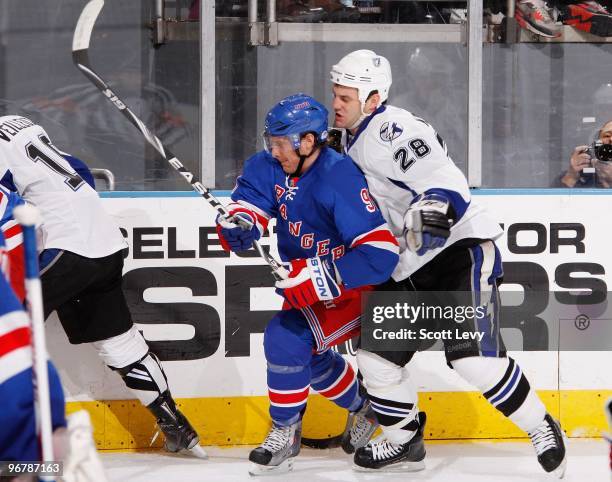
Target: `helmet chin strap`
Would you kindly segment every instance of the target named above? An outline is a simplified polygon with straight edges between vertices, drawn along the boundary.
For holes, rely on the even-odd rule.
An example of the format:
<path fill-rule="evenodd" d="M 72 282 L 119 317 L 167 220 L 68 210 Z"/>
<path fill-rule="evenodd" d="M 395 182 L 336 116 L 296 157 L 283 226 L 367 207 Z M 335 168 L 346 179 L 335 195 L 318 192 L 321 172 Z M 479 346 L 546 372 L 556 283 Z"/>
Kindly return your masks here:
<path fill-rule="evenodd" d="M 357 121 L 351 126 L 347 129 L 352 130 L 357 129 L 366 117 L 370 115 L 364 111 L 365 106 L 366 102 L 361 102 L 361 114 Z"/>
<path fill-rule="evenodd" d="M 305 160 L 313 154 L 316 148 L 316 146 L 311 149 L 311 152 L 306 155 L 304 155 L 300 154 L 299 149 L 295 150 L 296 154 L 298 155 L 300 160 L 297 166 L 295 171 L 291 174 L 290 173 L 289 178 L 299 177 L 301 175 L 301 171 L 303 167 Z"/>
<path fill-rule="evenodd" d="M 300 160 L 297 166 L 295 171 L 289 175 L 289 178 L 293 178 L 298 177 L 301 175 L 301 171 L 305 160 L 308 156 L 302 155 L 299 154 L 299 150 L 295 152 L 298 153 Z"/>

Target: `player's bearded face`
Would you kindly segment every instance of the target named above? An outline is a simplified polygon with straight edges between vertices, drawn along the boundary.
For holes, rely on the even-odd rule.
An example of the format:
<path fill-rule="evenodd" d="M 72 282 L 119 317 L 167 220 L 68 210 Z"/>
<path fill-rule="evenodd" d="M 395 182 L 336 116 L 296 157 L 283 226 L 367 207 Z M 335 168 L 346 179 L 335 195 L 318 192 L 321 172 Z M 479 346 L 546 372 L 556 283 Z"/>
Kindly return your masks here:
<path fill-rule="evenodd" d="M 300 160 L 294 149 L 290 140 L 285 137 L 269 137 L 269 147 L 271 155 L 280 163 L 285 173 L 291 174 L 296 170 Z"/>
<path fill-rule="evenodd" d="M 332 105 L 335 114 L 334 121 L 334 126 L 340 128 L 348 128 L 354 125 L 359 119 L 361 115 L 361 103 L 358 97 L 358 90 L 355 88 L 347 87 L 334 84 L 333 91 L 334 99 Z"/>

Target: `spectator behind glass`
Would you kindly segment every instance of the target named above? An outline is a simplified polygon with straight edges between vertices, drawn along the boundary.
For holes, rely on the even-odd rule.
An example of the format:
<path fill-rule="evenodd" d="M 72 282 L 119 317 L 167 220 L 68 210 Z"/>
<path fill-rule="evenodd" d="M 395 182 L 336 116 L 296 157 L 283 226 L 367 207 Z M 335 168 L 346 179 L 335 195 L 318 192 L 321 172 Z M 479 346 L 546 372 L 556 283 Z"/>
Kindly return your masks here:
<path fill-rule="evenodd" d="M 598 187 L 607 188 L 612 187 L 612 147 L 600 148 L 592 146 L 584 145 L 577 146 L 573 151 L 568 169 L 557 179 L 553 186 L 554 187 L 581 188 L 586 187 Z M 612 118 L 601 127 L 596 139 L 601 142 L 604 146 L 612 146 Z M 585 173 L 583 170 L 592 167 L 596 170 L 594 173 Z"/>
<path fill-rule="evenodd" d="M 278 20 L 282 22 L 312 23 L 323 22 L 359 22 L 360 18 L 359 11 L 352 0 L 277 0 L 277 10 Z"/>
<path fill-rule="evenodd" d="M 577 29 L 597 36 L 606 37 L 612 35 L 612 16 L 609 10 L 609 1 L 581 0 L 515 0 L 515 17 L 521 28 L 539 36 L 553 38 L 563 35 L 563 25 L 571 26 Z M 485 13 L 488 17 L 488 22 L 492 24 L 500 24 L 506 14 L 507 0 L 484 0 L 484 7 Z"/>

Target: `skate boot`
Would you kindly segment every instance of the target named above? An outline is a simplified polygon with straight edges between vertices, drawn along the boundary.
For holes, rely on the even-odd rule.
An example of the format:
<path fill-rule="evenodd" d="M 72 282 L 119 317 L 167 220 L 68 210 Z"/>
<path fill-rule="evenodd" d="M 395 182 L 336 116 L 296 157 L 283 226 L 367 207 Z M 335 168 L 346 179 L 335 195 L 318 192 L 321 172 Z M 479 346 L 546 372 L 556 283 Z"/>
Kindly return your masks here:
<path fill-rule="evenodd" d="M 293 463 L 293 459 L 300 453 L 301 429 L 301 420 L 291 425 L 285 426 L 273 425 L 265 440 L 261 445 L 250 452 L 249 459 L 252 463 L 248 474 L 255 475 L 261 475 L 269 473 L 282 473 L 292 471 Z"/>
<path fill-rule="evenodd" d="M 153 414 L 156 418 L 159 429 L 165 434 L 165 449 L 170 452 L 188 451 L 193 455 L 199 458 L 208 458 L 205 452 L 199 445 L 199 437 L 187 419 L 178 409 L 169 391 L 165 391 L 153 402 L 147 407 Z"/>
<path fill-rule="evenodd" d="M 423 438 L 423 431 L 426 421 L 426 416 L 424 412 L 419 412 L 418 417 L 418 422 L 419 426 L 414 435 L 409 441 L 403 444 L 395 444 L 386 439 L 383 435 L 373 440 L 364 447 L 357 449 L 354 458 L 354 469 L 358 471 L 371 471 L 375 470 L 397 472 L 409 472 L 423 470 L 425 467 L 424 459 L 426 455 Z"/>
<path fill-rule="evenodd" d="M 350 454 L 354 453 L 356 449 L 365 446 L 369 441 L 378 426 L 378 421 L 369 401 L 366 399 L 361 409 L 355 412 L 349 412 L 345 429 L 342 435 L 342 439 L 341 446 L 345 453 Z"/>
<path fill-rule="evenodd" d="M 550 414 L 546 414 L 544 419 L 540 425 L 532 431 L 528 432 L 536 452 L 538 461 L 546 472 L 551 473 L 558 478 L 562 478 L 565 472 L 566 462 L 565 436 L 558 422 L 551 417 Z"/>

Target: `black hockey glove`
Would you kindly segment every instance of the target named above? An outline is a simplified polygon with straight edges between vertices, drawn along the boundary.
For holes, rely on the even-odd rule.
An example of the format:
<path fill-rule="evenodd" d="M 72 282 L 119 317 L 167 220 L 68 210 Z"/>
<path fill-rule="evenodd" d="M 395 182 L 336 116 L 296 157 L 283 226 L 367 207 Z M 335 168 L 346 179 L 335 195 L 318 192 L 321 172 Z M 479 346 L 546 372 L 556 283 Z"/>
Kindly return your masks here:
<path fill-rule="evenodd" d="M 420 256 L 430 250 L 438 248 L 443 246 L 450 235 L 450 230 L 453 223 L 454 211 L 448 200 L 444 197 L 437 194 L 420 195 L 414 202 L 413 202 L 404 216 L 405 228 L 405 236 L 408 249 Z"/>

